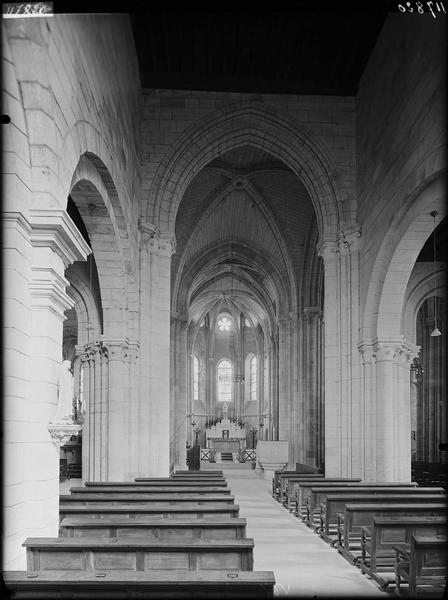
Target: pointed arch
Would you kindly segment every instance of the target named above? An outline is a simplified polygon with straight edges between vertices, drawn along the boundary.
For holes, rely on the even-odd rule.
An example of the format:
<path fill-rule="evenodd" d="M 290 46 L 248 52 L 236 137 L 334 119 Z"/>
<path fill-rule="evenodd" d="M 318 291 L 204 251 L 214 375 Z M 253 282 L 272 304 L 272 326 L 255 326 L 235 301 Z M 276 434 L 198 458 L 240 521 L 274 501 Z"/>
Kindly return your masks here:
<path fill-rule="evenodd" d="M 239 105 L 214 113 L 191 126 L 177 140 L 166 154 L 154 177 L 147 203 L 146 216 L 164 231 L 174 233 L 176 213 L 183 195 L 189 184 L 205 165 L 223 153 L 243 145 L 251 145 L 264 150 L 281 160 L 295 173 L 304 184 L 314 205 L 321 239 L 335 239 L 342 217 L 341 203 L 344 199 L 337 170 L 328 152 L 321 142 L 302 125 L 263 107 L 253 104 L 243 106 Z"/>

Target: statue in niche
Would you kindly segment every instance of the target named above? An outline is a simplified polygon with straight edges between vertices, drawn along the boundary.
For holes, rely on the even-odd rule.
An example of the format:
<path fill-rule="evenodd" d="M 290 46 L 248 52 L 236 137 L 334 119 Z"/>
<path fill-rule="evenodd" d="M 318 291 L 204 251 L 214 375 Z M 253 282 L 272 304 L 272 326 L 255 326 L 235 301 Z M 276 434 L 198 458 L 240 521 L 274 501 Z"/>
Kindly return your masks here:
<path fill-rule="evenodd" d="M 228 406 L 226 402 L 224 402 L 223 407 L 223 419 L 226 420 L 228 419 Z"/>
<path fill-rule="evenodd" d="M 55 423 L 60 422 L 73 423 L 73 401 L 74 379 L 70 370 L 71 368 L 71 362 L 68 360 L 64 360 L 61 365 L 57 383 L 58 407 L 52 422 Z"/>

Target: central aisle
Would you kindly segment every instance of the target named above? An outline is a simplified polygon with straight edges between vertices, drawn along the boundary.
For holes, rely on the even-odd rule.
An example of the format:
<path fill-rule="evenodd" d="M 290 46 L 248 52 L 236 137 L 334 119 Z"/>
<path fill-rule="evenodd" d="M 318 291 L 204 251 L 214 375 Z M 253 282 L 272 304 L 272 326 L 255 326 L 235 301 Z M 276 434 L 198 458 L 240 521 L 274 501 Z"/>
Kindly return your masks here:
<path fill-rule="evenodd" d="M 376 584 L 370 580 L 355 567 L 351 565 L 340 555 L 299 520 L 292 515 L 271 497 L 271 482 L 251 468 L 249 464 L 229 464 L 221 463 L 212 465 L 201 464 L 201 470 L 213 469 L 222 469 L 236 503 L 240 505 L 240 517 L 247 518 L 247 537 L 254 538 L 254 570 L 273 570 L 276 583 L 274 590 L 276 596 L 331 597 L 369 597 L 386 599 L 388 595 L 380 591 Z"/>

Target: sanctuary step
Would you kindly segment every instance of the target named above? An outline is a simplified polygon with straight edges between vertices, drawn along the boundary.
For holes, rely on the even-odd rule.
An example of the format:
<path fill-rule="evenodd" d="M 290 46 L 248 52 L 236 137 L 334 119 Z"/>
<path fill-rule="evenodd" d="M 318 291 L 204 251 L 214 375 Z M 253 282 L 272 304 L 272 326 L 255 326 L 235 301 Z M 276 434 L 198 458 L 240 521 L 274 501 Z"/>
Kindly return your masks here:
<path fill-rule="evenodd" d="M 221 460 L 224 461 L 229 461 L 233 462 L 233 454 L 230 452 L 221 452 Z"/>

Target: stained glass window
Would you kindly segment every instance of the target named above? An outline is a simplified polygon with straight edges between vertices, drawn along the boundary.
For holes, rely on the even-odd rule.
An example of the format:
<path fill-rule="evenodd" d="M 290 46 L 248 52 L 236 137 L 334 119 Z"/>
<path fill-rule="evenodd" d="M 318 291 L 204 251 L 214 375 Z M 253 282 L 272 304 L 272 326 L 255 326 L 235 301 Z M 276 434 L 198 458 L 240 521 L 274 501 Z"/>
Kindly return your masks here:
<path fill-rule="evenodd" d="M 252 356 L 250 363 L 250 401 L 257 401 L 257 360 L 256 356 Z"/>
<path fill-rule="evenodd" d="M 232 383 L 231 379 L 233 374 L 233 367 L 231 361 L 224 359 L 219 362 L 217 367 L 218 381 L 218 401 L 223 402 L 228 402 L 228 403 L 232 401 Z"/>

